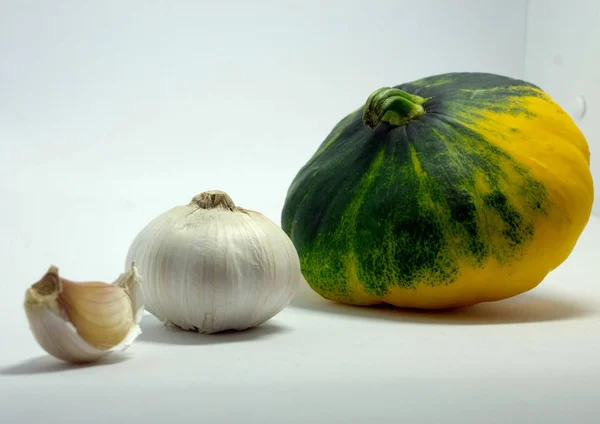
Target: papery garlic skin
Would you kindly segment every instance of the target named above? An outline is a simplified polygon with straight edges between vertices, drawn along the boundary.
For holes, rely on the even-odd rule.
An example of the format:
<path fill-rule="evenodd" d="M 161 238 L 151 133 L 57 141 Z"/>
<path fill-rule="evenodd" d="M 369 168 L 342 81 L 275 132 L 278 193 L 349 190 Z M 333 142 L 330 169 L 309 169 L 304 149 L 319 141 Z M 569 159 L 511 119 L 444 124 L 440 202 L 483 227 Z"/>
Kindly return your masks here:
<path fill-rule="evenodd" d="M 259 325 L 279 313 L 294 297 L 302 277 L 298 254 L 290 239 L 281 228 L 262 214 L 237 207 L 225 192 L 210 191 L 196 195 L 188 205 L 177 206 L 160 215 L 143 228 L 133 241 L 127 256 L 127 262 L 135 261 L 142 275 L 146 309 L 165 323 L 171 323 L 184 329 L 208 333 L 214 333 L 226 330 L 242 330 Z"/>
<path fill-rule="evenodd" d="M 27 290 L 24 306 L 32 334 L 43 349 L 51 355 L 64 361 L 76 363 L 93 362 L 117 351 L 126 349 L 141 332 L 139 325 L 143 312 L 143 294 L 141 286 L 141 278 L 133 263 L 130 270 L 124 273 L 112 284 L 98 282 L 80 283 L 72 282 L 59 277 L 57 268 L 52 266 L 41 280 Z"/>

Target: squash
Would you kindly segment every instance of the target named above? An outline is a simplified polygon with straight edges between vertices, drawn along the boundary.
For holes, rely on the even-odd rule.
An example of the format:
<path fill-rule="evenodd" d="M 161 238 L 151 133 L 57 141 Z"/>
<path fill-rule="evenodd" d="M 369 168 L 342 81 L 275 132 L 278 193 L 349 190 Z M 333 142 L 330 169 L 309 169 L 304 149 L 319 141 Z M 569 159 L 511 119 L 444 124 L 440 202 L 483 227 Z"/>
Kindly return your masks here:
<path fill-rule="evenodd" d="M 433 309 L 457 307 L 505 299 L 533 289 L 570 255 L 591 214 L 593 194 L 589 147 L 584 136 L 566 112 L 543 90 L 529 82 L 487 73 L 448 73 L 374 91 L 362 106 L 339 121 L 289 186 L 280 222 L 299 252 L 303 274 L 310 287 L 326 299 L 354 305 L 390 304 L 399 307 Z"/>

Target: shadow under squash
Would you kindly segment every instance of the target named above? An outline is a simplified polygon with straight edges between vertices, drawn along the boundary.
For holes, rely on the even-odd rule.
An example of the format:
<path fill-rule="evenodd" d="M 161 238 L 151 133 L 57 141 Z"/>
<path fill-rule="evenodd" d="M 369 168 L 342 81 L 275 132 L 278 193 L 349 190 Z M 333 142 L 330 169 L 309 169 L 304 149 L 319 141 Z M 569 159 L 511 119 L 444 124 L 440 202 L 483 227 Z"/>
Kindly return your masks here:
<path fill-rule="evenodd" d="M 403 322 L 431 324 L 474 325 L 512 324 L 571 320 L 583 318 L 599 313 L 599 307 L 581 299 L 566 298 L 557 294 L 538 293 L 532 291 L 504 300 L 493 302 L 485 302 L 467 307 L 452 309 L 429 311 L 425 310 L 396 308 L 388 305 L 366 306 L 355 306 L 342 304 L 324 299 L 304 283 L 295 298 L 291 301 L 290 307 L 305 309 L 321 313 L 332 314 L 341 314 L 360 318 L 388 320 Z"/>
<path fill-rule="evenodd" d="M 155 317 L 146 313 L 140 325 L 142 332 L 138 337 L 136 341 L 150 343 L 182 345 L 202 345 L 226 343 L 246 342 L 270 337 L 289 332 L 290 328 L 270 322 L 266 322 L 259 326 L 240 331 L 225 331 L 213 334 L 204 334 L 194 331 L 185 330 L 173 325 L 165 325 Z"/>
<path fill-rule="evenodd" d="M 0 375 L 10 376 L 11 375 L 29 375 L 62 372 L 75 370 L 79 370 L 83 368 L 87 368 L 112 365 L 126 361 L 129 358 L 122 352 L 116 352 L 96 362 L 81 364 L 73 364 L 60 360 L 48 355 L 32 358 L 0 369 Z"/>

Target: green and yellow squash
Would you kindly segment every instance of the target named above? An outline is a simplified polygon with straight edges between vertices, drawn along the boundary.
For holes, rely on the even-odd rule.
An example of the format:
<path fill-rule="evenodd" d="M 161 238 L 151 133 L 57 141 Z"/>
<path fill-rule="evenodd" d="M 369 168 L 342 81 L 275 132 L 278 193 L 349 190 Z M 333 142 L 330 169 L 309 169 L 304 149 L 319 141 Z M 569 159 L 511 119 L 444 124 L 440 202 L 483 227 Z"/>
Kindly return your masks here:
<path fill-rule="evenodd" d="M 362 305 L 385 303 L 400 307 L 433 308 L 455 307 L 508 298 L 534 288 L 570 255 L 590 216 L 593 200 L 593 184 L 589 166 L 590 156 L 587 140 L 566 112 L 541 89 L 527 82 L 487 73 L 449 73 L 374 91 L 363 105 L 340 121 L 293 180 L 282 212 L 282 226 L 298 250 L 304 277 L 312 288 L 323 297 L 343 303 Z"/>

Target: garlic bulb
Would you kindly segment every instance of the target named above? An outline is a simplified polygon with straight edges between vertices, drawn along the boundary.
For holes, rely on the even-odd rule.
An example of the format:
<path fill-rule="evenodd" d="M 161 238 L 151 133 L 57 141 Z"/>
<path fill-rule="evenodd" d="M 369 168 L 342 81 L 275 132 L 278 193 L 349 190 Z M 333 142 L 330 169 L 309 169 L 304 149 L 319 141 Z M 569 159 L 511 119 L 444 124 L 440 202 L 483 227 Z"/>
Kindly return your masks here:
<path fill-rule="evenodd" d="M 288 304 L 296 293 L 301 277 L 299 258 L 294 245 L 280 227 L 260 213 L 237 207 L 226 193 L 219 191 L 207 191 L 194 197 L 188 205 L 177 206 L 160 215 L 143 228 L 134 240 L 127 255 L 127 262 L 135 261 L 144 278 L 143 285 L 147 310 L 164 322 L 173 324 L 184 329 L 210 333 L 226 330 L 241 330 L 261 324 L 274 316 Z"/>
<path fill-rule="evenodd" d="M 144 313 L 143 293 L 141 287 L 140 276 L 133 263 L 128 271 L 121 274 L 113 284 L 98 282 L 77 283 L 61 278 L 56 267 L 52 265 L 41 280 L 31 286 L 26 292 L 24 307 L 33 335 L 43 349 L 56 358 L 70 362 L 78 363 L 95 361 L 115 351 L 126 349 L 141 332 L 138 325 Z"/>

